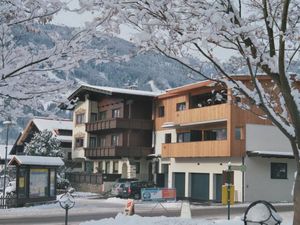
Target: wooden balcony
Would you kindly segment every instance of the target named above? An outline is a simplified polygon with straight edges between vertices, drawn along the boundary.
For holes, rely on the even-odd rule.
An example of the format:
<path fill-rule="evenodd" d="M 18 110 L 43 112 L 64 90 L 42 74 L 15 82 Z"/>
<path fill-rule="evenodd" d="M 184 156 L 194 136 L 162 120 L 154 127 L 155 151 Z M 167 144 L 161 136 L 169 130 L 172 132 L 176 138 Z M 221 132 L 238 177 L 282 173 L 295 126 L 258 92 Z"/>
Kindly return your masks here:
<path fill-rule="evenodd" d="M 135 147 L 137 146 L 129 147 L 116 146 L 114 147 L 107 147 L 89 148 L 85 148 L 85 157 L 88 158 L 94 159 L 105 158 L 111 158 L 130 157 L 145 157 L 148 155 L 153 153 L 153 148 L 149 147 Z"/>
<path fill-rule="evenodd" d="M 114 119 L 103 120 L 89 123 L 86 123 L 86 131 L 89 132 L 94 132 L 103 130 L 116 129 L 131 129 L 148 130 L 152 130 L 153 128 L 153 122 L 152 120 L 132 119 L 116 118 L 112 118 Z"/>
<path fill-rule="evenodd" d="M 211 105 L 213 106 L 207 106 L 199 108 L 188 109 L 181 111 L 170 111 L 166 112 L 166 116 L 164 117 L 160 117 L 156 118 L 155 122 L 157 128 L 161 128 L 165 122 L 171 122 L 177 125 L 181 125 L 197 123 L 202 122 L 209 122 L 214 121 L 229 120 L 230 116 L 230 113 L 231 105 L 227 103 L 223 103 L 225 104 Z"/>
<path fill-rule="evenodd" d="M 175 157 L 173 158 L 201 157 L 223 157 L 230 156 L 230 150 L 228 142 L 230 141 L 226 140 L 213 140 L 215 141 L 210 141 L 190 142 L 178 143 L 162 144 L 162 158 Z"/>

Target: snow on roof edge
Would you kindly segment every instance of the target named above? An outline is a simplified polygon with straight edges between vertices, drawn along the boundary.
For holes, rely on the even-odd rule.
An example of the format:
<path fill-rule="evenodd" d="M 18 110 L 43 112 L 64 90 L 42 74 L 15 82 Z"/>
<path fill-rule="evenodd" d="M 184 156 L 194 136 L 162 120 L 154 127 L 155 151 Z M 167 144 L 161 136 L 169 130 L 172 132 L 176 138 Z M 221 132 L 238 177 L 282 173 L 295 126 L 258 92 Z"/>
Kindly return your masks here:
<path fill-rule="evenodd" d="M 15 161 L 17 161 L 19 165 L 33 165 L 50 166 L 60 166 L 64 165 L 64 163 L 60 157 L 53 157 L 37 156 L 19 155 L 15 155 L 9 162 L 8 164 L 10 165 Z"/>

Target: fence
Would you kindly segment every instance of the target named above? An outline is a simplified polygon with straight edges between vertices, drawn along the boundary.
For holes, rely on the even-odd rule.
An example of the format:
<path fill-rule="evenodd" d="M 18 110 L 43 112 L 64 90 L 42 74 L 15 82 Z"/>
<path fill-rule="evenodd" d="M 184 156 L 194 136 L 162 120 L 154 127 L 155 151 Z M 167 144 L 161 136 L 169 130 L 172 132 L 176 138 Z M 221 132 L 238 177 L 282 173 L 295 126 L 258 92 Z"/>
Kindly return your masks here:
<path fill-rule="evenodd" d="M 2 197 L 1 195 L 0 200 L 0 209 L 4 209 L 14 207 L 18 206 L 17 205 L 17 200 L 16 196 L 12 196 Z"/>
<path fill-rule="evenodd" d="M 70 173 L 66 173 L 66 177 L 70 182 L 71 183 L 79 183 L 96 184 L 101 184 L 103 183 L 103 179 L 102 174 L 98 173 L 91 173 L 77 172 L 74 172 Z"/>

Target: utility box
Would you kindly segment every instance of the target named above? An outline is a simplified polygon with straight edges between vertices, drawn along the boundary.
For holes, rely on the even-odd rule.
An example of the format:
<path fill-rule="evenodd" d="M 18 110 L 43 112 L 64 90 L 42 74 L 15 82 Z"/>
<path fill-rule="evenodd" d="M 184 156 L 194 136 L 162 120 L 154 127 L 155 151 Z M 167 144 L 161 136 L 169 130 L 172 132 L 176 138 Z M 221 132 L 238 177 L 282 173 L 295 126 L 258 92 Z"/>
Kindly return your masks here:
<path fill-rule="evenodd" d="M 222 185 L 222 203 L 223 205 L 227 205 L 228 203 L 228 192 L 227 185 Z M 230 204 L 233 205 L 234 203 L 234 185 L 230 185 Z"/>

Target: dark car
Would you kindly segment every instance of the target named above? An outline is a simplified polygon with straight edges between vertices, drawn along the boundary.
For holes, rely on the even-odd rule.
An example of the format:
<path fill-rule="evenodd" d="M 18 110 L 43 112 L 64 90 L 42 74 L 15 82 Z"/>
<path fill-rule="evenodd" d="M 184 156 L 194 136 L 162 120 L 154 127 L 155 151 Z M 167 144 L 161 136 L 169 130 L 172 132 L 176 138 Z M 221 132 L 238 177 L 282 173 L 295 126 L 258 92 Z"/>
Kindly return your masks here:
<path fill-rule="evenodd" d="M 125 183 L 125 185 L 123 189 L 122 197 L 125 198 L 129 198 L 140 199 L 141 197 L 141 189 L 144 188 L 152 188 L 157 186 L 152 182 L 142 181 L 131 181 L 133 182 L 129 182 Z"/>

